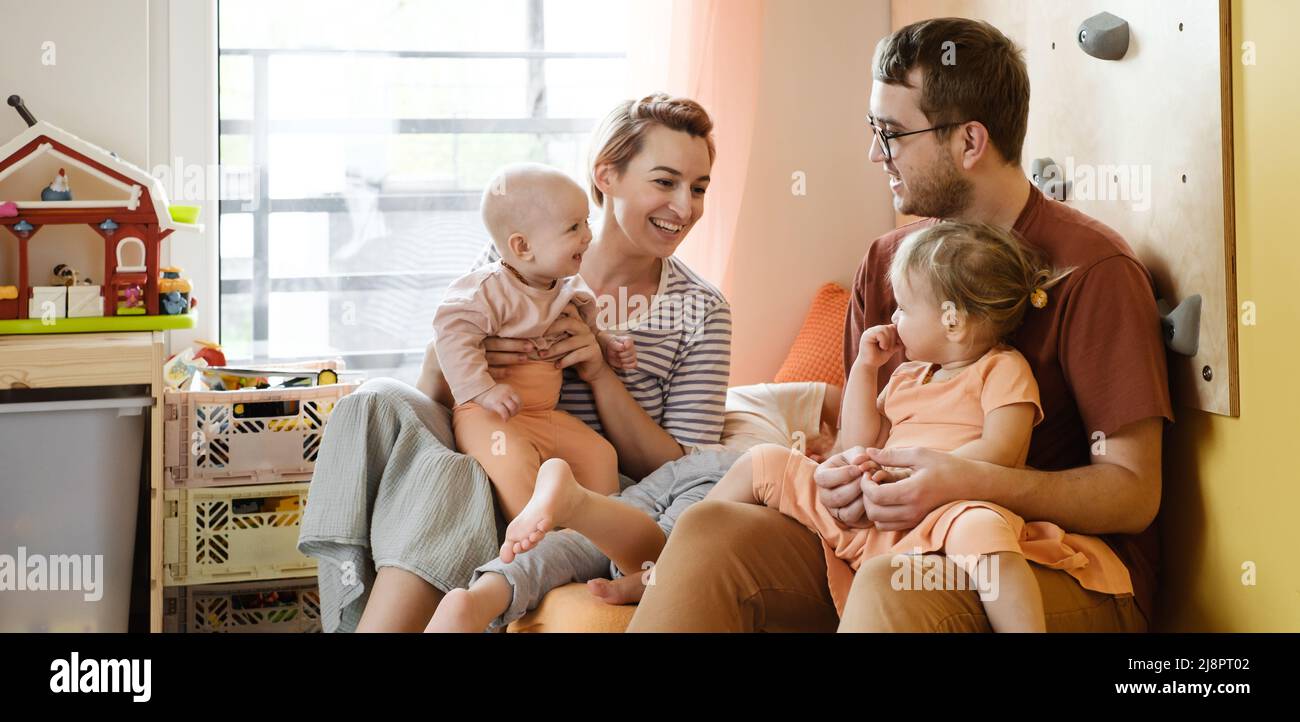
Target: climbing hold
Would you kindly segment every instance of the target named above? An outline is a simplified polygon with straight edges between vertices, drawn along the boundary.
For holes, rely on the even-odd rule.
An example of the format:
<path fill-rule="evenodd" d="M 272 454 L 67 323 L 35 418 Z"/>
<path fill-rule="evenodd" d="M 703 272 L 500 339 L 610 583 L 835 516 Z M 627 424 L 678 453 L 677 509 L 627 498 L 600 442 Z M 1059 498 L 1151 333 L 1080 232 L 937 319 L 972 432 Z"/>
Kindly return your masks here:
<path fill-rule="evenodd" d="M 1129 46 L 1129 25 L 1126 21 L 1108 12 L 1102 12 L 1083 21 L 1079 28 L 1077 35 L 1078 45 L 1089 55 L 1105 60 L 1118 60 L 1124 57 Z"/>

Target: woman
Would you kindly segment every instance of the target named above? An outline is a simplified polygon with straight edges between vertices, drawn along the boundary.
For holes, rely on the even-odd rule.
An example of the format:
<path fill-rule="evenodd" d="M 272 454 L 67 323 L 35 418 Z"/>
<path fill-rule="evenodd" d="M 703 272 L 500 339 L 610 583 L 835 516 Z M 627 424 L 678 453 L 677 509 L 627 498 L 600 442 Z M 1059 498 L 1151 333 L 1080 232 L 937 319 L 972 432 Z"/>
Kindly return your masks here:
<path fill-rule="evenodd" d="M 659 94 L 620 104 L 603 120 L 593 139 L 589 189 L 600 211 L 590 247 L 582 259 L 581 274 L 601 303 L 601 322 L 635 338 L 638 368 L 616 372 L 606 365 L 592 332 L 579 319 L 561 318 L 547 333 L 571 333 L 543 357 L 568 370 L 558 407 L 589 423 L 616 447 L 622 472 L 636 480 L 697 447 L 720 441 L 729 365 L 731 317 L 724 297 L 671 255 L 701 216 L 714 152 L 709 115 L 695 102 Z M 327 429 L 300 538 L 301 551 L 321 558 L 321 591 L 327 630 L 336 610 L 348 628 L 364 603 L 356 631 L 421 631 L 447 590 L 465 585 L 474 567 L 497 554 L 497 526 L 488 483 L 477 463 L 457 453 L 430 463 L 411 462 L 428 433 L 451 446 L 447 413 L 428 400 L 450 407 L 451 397 L 430 344 L 417 391 L 392 380 L 375 379 L 341 402 Z M 488 355 L 494 377 L 508 379 L 511 365 L 528 360 L 528 341 L 489 338 Z M 369 567 L 378 567 L 371 585 Z"/>

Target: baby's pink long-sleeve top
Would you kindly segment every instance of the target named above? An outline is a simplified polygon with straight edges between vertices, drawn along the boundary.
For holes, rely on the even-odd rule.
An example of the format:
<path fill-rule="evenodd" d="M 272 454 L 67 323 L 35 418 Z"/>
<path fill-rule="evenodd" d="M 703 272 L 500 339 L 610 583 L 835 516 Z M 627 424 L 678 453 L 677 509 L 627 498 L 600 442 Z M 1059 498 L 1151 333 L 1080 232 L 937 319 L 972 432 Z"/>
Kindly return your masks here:
<path fill-rule="evenodd" d="M 568 335 L 562 334 L 547 337 L 543 334 L 564 312 L 569 303 L 573 303 L 582 319 L 594 332 L 598 332 L 596 302 L 593 292 L 579 276 L 559 279 L 551 289 L 536 288 L 523 282 L 497 260 L 463 276 L 450 285 L 434 316 L 435 346 L 439 362 L 457 404 L 463 404 L 497 384 L 489 373 L 483 342 L 487 336 L 529 339 L 540 353 Z"/>

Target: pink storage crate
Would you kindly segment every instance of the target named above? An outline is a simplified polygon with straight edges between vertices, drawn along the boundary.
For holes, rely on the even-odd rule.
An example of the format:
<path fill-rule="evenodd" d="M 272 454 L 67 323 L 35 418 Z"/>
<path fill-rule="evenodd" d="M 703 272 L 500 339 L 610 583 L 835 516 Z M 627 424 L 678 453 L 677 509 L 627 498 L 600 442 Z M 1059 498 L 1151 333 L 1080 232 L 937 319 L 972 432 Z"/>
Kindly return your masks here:
<path fill-rule="evenodd" d="M 168 391 L 164 396 L 164 462 L 166 487 L 171 489 L 310 481 L 325 427 L 337 401 L 357 388 L 356 382 L 319 386 L 256 390 L 189 392 Z"/>

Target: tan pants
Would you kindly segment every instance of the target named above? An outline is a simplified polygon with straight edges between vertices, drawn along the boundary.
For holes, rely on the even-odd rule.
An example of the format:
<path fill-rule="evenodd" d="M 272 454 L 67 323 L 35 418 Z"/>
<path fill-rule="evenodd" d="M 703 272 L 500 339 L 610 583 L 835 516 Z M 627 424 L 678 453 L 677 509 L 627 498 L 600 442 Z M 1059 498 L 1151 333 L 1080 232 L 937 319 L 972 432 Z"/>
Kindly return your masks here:
<path fill-rule="evenodd" d="M 503 514 L 508 521 L 517 516 L 532 496 L 537 473 L 543 461 L 557 457 L 567 462 L 580 485 L 604 495 L 618 492 L 619 486 L 616 450 L 607 440 L 576 417 L 555 409 L 562 381 L 561 372 L 548 362 L 530 362 L 511 367 L 505 382 L 515 389 L 522 401 L 520 412 L 508 421 L 472 402 L 459 405 L 453 410 L 453 430 L 458 450 L 473 457 L 482 465 L 493 485 Z"/>
<path fill-rule="evenodd" d="M 891 582 L 899 572 L 888 555 L 865 560 L 854 577 L 842 619 L 838 618 L 827 584 L 826 565 L 820 538 L 797 521 L 767 507 L 706 499 L 688 510 L 678 522 L 654 569 L 654 584 L 648 587 L 627 631 L 741 632 L 756 631 L 866 631 L 992 632 L 978 595 L 962 579 L 942 589 L 895 590 Z M 1131 595 L 1114 596 L 1085 590 L 1068 573 L 1031 564 L 1042 592 L 1048 632 L 1144 632 L 1148 624 Z M 914 563 L 942 563 L 941 559 L 916 558 Z M 958 568 L 949 566 L 950 574 L 962 574 Z"/>

